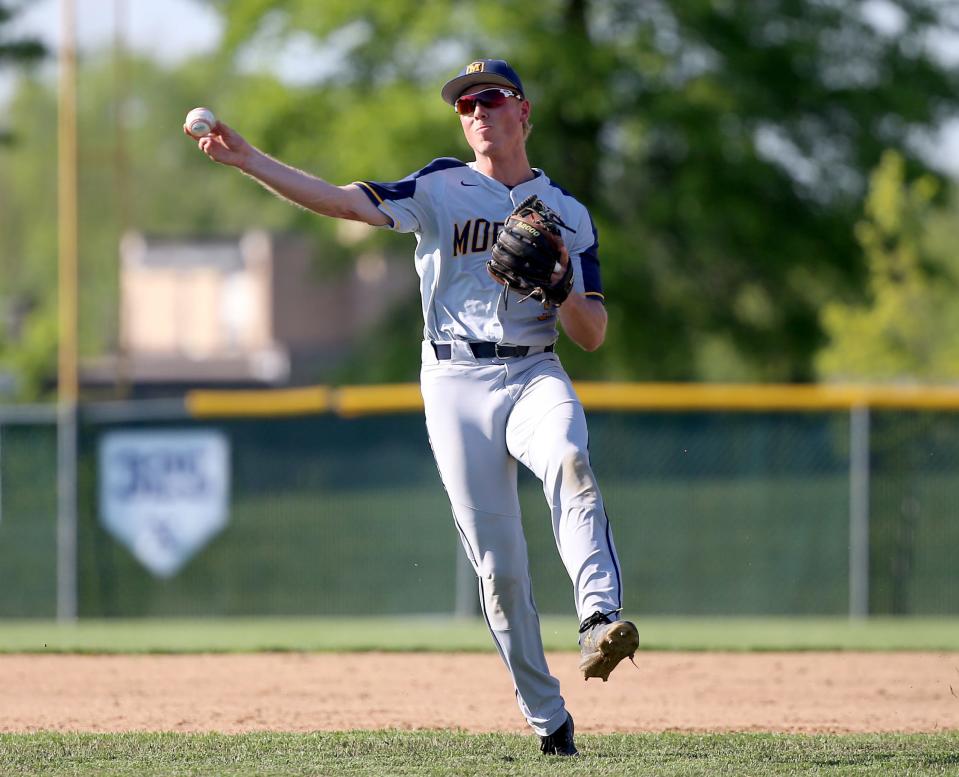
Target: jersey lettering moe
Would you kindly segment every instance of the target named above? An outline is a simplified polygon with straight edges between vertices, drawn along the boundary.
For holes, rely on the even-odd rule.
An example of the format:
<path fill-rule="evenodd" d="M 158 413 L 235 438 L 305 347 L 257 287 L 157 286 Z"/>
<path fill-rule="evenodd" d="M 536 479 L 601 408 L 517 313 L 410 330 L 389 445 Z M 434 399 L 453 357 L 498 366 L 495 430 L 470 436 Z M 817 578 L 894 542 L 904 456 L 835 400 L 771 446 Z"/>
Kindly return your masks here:
<path fill-rule="evenodd" d="M 390 227 L 397 232 L 412 232 L 416 235 L 415 265 L 420 281 L 424 321 L 424 339 L 440 342 L 456 340 L 497 342 L 512 345 L 547 346 L 556 340 L 556 309 L 546 309 L 533 299 L 520 303 L 522 296 L 511 290 L 504 297 L 504 287 L 491 279 L 485 268 L 499 230 L 512 210 L 530 194 L 536 194 L 576 232 L 561 231 L 574 266 L 574 290 L 602 300 L 597 231 L 586 208 L 537 168 L 535 178 L 511 188 L 475 170 L 473 165 L 451 158 L 441 158 L 397 182 L 356 181 L 370 199 L 391 221 Z"/>

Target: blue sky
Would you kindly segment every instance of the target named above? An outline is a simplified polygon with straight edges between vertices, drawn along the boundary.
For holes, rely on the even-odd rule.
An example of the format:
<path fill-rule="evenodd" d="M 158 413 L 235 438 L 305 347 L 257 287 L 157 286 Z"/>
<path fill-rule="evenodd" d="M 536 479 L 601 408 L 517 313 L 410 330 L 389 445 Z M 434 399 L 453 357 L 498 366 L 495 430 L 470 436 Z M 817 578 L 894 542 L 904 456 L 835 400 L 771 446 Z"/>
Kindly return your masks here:
<path fill-rule="evenodd" d="M 174 63 L 193 54 L 215 47 L 222 32 L 222 25 L 217 14 L 205 6 L 192 0 L 76 0 L 78 44 L 82 50 L 112 45 L 117 8 L 123 9 L 119 15 L 125 30 L 125 37 L 130 47 L 148 54 L 162 62 Z M 11 32 L 38 37 L 54 51 L 58 47 L 60 36 L 59 0 L 21 0 L 14 3 L 22 8 L 11 27 Z M 0 103 L 8 98 L 14 76 L 8 72 L 0 75 Z"/>
<path fill-rule="evenodd" d="M 174 64 L 188 57 L 214 49 L 222 34 L 223 25 L 218 14 L 198 0 L 75 0 L 77 10 L 77 39 L 81 51 L 113 46 L 118 20 L 127 46 L 166 64 Z M 351 46 L 350 35 L 341 36 L 339 41 L 325 41 L 321 48 L 310 35 L 303 33 L 288 37 L 281 50 L 276 50 L 268 36 L 262 41 L 246 45 L 239 58 L 238 66 L 241 71 L 270 70 L 290 84 L 307 84 L 332 74 L 336 68 L 341 49 Z M 23 11 L 16 16 L 10 32 L 39 37 L 53 52 L 58 48 L 60 35 L 60 0 L 18 0 Z M 13 73 L 0 73 L 0 104 L 8 99 L 14 79 Z M 55 64 L 52 60 L 45 67 L 52 78 L 55 74 Z"/>
<path fill-rule="evenodd" d="M 90 48 L 111 44 L 114 34 L 115 10 L 120 7 L 129 44 L 138 50 L 147 52 L 161 61 L 174 62 L 197 51 L 212 48 L 218 41 L 222 27 L 217 14 L 206 6 L 193 0 L 75 0 L 77 11 L 77 33 L 80 46 Z M 21 0 L 22 12 L 17 15 L 14 28 L 40 37 L 53 48 L 58 44 L 60 31 L 59 12 L 60 0 L 35 0 L 25 3 Z"/>

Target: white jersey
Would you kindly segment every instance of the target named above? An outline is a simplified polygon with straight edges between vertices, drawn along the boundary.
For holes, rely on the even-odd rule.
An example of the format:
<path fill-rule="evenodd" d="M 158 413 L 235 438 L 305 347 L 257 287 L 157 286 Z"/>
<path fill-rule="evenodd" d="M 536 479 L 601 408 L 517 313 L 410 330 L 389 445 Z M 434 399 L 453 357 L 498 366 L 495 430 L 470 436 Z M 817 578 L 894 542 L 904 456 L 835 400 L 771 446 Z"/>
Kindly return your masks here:
<path fill-rule="evenodd" d="M 415 263 L 420 280 L 424 321 L 424 339 L 435 342 L 468 341 L 544 347 L 556 341 L 556 308 L 545 309 L 533 299 L 521 303 L 522 296 L 492 280 L 485 268 L 498 232 L 513 209 L 531 194 L 536 194 L 576 232 L 561 230 L 574 268 L 574 290 L 603 300 L 597 251 L 599 242 L 588 209 L 536 168 L 534 178 L 512 188 L 477 171 L 474 163 L 467 164 L 454 158 L 440 158 L 398 182 L 356 181 L 371 200 L 391 221 L 390 227 L 399 232 L 414 232 L 417 240 Z"/>
<path fill-rule="evenodd" d="M 397 183 L 356 182 L 397 230 L 416 234 L 415 262 L 421 285 L 425 341 L 450 344 L 442 349 L 423 342 L 421 380 L 427 431 L 462 544 L 479 582 L 481 609 L 500 654 L 512 676 L 520 709 L 537 734 L 544 737 L 558 730 L 569 718 L 559 687 L 546 662 L 531 586 L 517 485 L 517 462 L 521 462 L 541 480 L 547 498 L 556 545 L 573 584 L 579 622 L 600 613 L 613 613 L 621 609 L 621 574 L 604 506 L 589 460 L 586 417 L 568 376 L 550 347 L 557 337 L 557 311 L 498 284 L 485 269 L 498 232 L 516 205 L 535 193 L 576 232 L 562 230 L 573 265 L 575 291 L 602 299 L 596 232 L 586 208 L 537 169 L 533 179 L 511 188 L 458 160 L 443 157 Z M 530 347 L 514 355 L 467 346 L 477 342 Z"/>

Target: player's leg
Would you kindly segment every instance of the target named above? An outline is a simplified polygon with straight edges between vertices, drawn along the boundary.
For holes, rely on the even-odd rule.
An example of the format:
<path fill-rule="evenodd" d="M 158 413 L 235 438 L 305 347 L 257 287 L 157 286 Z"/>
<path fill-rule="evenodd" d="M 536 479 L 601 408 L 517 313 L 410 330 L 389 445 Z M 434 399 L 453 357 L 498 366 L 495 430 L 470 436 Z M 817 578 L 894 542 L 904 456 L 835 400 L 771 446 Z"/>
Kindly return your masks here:
<path fill-rule="evenodd" d="M 621 579 L 619 563 L 600 490 L 589 460 L 587 428 L 583 409 L 566 374 L 555 357 L 542 357 L 527 371 L 515 377 L 524 386 L 511 414 L 507 428 L 507 444 L 510 452 L 542 481 L 545 496 L 551 511 L 555 542 L 574 587 L 575 602 L 580 621 L 597 611 L 612 611 L 621 608 Z"/>
<path fill-rule="evenodd" d="M 591 658 L 589 667 L 582 667 L 586 676 L 606 677 L 622 658 L 635 652 L 637 638 L 633 624 L 622 625 L 608 635 L 606 626 L 618 623 L 615 613 L 622 607 L 621 573 L 610 526 L 598 485 L 589 460 L 588 435 L 584 411 L 565 372 L 555 357 L 544 357 L 533 361 L 532 366 L 514 377 L 523 390 L 507 425 L 507 442 L 510 452 L 540 478 L 551 513 L 554 537 L 563 562 L 572 581 L 578 616 L 586 628 L 583 638 L 584 658 L 600 650 L 615 653 Z"/>
<path fill-rule="evenodd" d="M 520 709 L 533 729 L 542 736 L 553 733 L 565 722 L 567 715 L 557 680 L 551 676 L 543 651 L 538 618 L 532 596 L 525 539 L 522 528 L 516 482 L 516 461 L 506 452 L 505 429 L 511 398 L 503 386 L 502 369 L 472 366 L 469 370 L 423 367 L 422 384 L 428 431 L 442 481 L 449 495 L 458 532 L 478 579 L 481 606 L 493 639 L 512 676 Z"/>

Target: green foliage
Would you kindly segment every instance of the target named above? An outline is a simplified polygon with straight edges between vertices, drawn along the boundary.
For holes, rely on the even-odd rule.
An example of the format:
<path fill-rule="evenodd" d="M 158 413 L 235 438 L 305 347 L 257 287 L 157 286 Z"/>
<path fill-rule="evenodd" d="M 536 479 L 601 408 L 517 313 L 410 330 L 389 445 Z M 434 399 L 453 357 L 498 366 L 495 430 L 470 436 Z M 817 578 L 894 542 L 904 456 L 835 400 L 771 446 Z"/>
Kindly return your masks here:
<path fill-rule="evenodd" d="M 0 395 L 10 393 L 22 397 L 37 397 L 50 365 L 51 325 L 47 310 L 22 310 L 23 320 L 14 322 L 12 313 L 19 307 L 10 295 L 4 293 L 8 288 L 7 268 L 0 251 L 0 342 L 0 377 L 12 379 L 12 391 L 5 386 Z M 37 40 L 30 38 L 8 38 L 4 29 L 15 17 L 20 8 L 7 2 L 0 2 L 0 68 L 21 67 L 40 61 L 47 53 L 45 47 Z M 5 236 L 14 198 L 11 192 L 0 191 L 0 236 Z M 18 139 L 15 133 L 11 132 L 4 119 L 0 127 L 0 163 Z M 23 329 L 22 342 L 14 343 L 10 329 Z M 54 354 L 56 332 L 52 330 Z"/>
<path fill-rule="evenodd" d="M 46 49 L 41 42 L 33 38 L 18 38 L 10 39 L 5 35 L 4 26 L 14 19 L 20 8 L 7 2 L 0 0 L 0 69 L 11 66 L 22 66 L 32 64 L 42 59 L 47 53 Z M 13 142 L 14 137 L 5 126 L 0 126 L 0 148 Z"/>
<path fill-rule="evenodd" d="M 0 370 L 10 372 L 15 382 L 13 394 L 15 399 L 35 399 L 44 397 L 52 377 L 51 368 L 57 358 L 57 324 L 56 311 L 48 301 L 41 307 L 35 308 L 24 315 L 17 338 L 12 338 L 0 326 Z"/>
<path fill-rule="evenodd" d="M 900 30 L 881 30 L 868 21 L 860 5 L 793 0 L 753 3 L 550 0 L 525 9 L 518 25 L 514 3 L 498 0 L 475 5 L 443 0 L 411 3 L 328 2 L 320 14 L 312 2 L 211 1 L 227 18 L 226 54 L 308 41 L 330 64 L 295 100 L 292 113 L 270 113 L 251 98 L 243 121 L 267 121 L 271 151 L 337 181 L 397 178 L 439 155 L 467 155 L 455 122 L 437 96 L 439 85 L 472 56 L 504 56 L 522 73 L 534 107 L 530 159 L 591 208 L 598 222 L 610 320 L 608 344 L 595 355 L 564 346 L 563 358 L 576 377 L 787 380 L 812 378 L 812 356 L 824 341 L 817 309 L 829 298 L 859 295 L 867 267 L 853 233 L 868 174 L 884 148 L 897 148 L 915 171 L 924 169 L 909 140 L 919 128 L 931 128 L 959 103 L 956 77 L 929 52 L 925 38 L 940 21 L 937 3 L 920 0 L 904 4 Z M 408 332 L 384 329 L 378 340 L 391 353 Z M 314 133 L 328 142 L 302 152 Z"/>
<path fill-rule="evenodd" d="M 470 156 L 454 115 L 438 97 L 439 86 L 473 56 L 503 56 L 522 73 L 533 106 L 530 160 L 590 207 L 597 223 L 610 323 L 606 346 L 590 355 L 567 343 L 560 353 L 574 377 L 643 379 L 792 380 L 813 378 L 813 355 L 827 341 L 819 309 L 833 299 L 854 303 L 864 297 L 870 266 L 855 233 L 869 174 L 886 148 L 898 151 L 912 180 L 927 169 L 913 142 L 959 106 L 958 76 L 929 52 L 930 32 L 946 22 L 942 4 L 929 0 L 901 1 L 898 29 L 883 29 L 868 21 L 864 4 L 790 0 L 746 4 L 705 0 L 547 0 L 518 12 L 509 0 L 466 3 L 455 0 L 327 0 L 206 0 L 224 16 L 225 32 L 221 51 L 171 69 L 122 55 L 115 62 L 95 53 L 80 64 L 82 352 L 91 356 L 116 347 L 117 242 L 126 227 L 170 235 L 232 233 L 252 226 L 313 234 L 327 267 L 342 266 L 356 251 L 379 250 L 410 256 L 411 238 L 380 232 L 349 249 L 335 241 L 335 224 L 277 201 L 251 182 L 209 164 L 178 132 L 186 109 L 204 103 L 265 151 L 336 183 L 397 179 L 441 155 Z M 22 144 L 0 158 L 0 276 L 4 307 L 50 309 L 55 262 L 55 98 L 51 83 L 24 76 L 9 111 L 9 122 Z M 340 371 L 351 380 L 407 380 L 415 373 L 418 300 L 411 298 Z M 275 74 L 292 60 L 296 63 L 293 85 Z"/>
<path fill-rule="evenodd" d="M 85 357 L 116 349 L 118 324 L 118 246 L 125 229 L 165 236 L 238 234 L 251 227 L 311 232 L 334 248 L 323 253 L 333 262 L 339 257 L 330 224 L 304 215 L 253 184 L 211 164 L 179 130 L 188 108 L 210 102 L 210 79 L 229 81 L 229 86 L 217 90 L 219 99 L 213 107 L 229 114 L 237 92 L 257 93 L 285 92 L 271 79 L 259 77 L 236 78 L 213 62 L 195 63 L 171 72 L 145 59 L 125 59 L 120 63 L 95 55 L 82 66 L 78 86 L 80 261 L 80 345 Z M 22 77 L 9 107 L 10 125 L 20 142 L 0 154 L 0 317 L 12 321 L 0 335 L 0 368 L 13 373 L 19 389 L 16 399 L 37 399 L 55 377 L 57 244 L 56 221 L 56 97 L 54 85 L 35 75 Z M 41 347 L 42 332 L 55 338 L 49 348 Z"/>
<path fill-rule="evenodd" d="M 832 338 L 817 358 L 818 374 L 828 379 L 949 381 L 959 379 L 959 313 L 953 301 L 959 288 L 959 259 L 952 246 L 935 246 L 936 224 L 944 228 L 946 215 L 933 204 L 939 183 L 927 174 L 907 180 L 905 161 L 899 153 L 886 152 L 872 177 L 863 219 L 856 226 L 856 236 L 868 261 L 868 299 L 865 303 L 831 302 L 822 311 L 823 328 Z M 950 226 L 954 236 L 959 230 L 954 218 Z"/>
<path fill-rule="evenodd" d="M 753 733 L 688 734 L 670 733 L 576 735 L 580 757 L 568 759 L 544 758 L 533 735 L 495 733 L 477 734 L 444 730 L 376 730 L 368 731 L 296 733 L 263 732 L 243 734 L 197 733 L 64 733 L 0 734 L 0 773 L 24 775 L 132 775 L 136 777 L 209 774 L 238 776 L 255 775 L 470 775 L 517 777 L 540 775 L 646 775 L 687 777 L 703 775 L 814 775 L 822 777 L 845 775 L 939 775 L 955 773 L 959 736 L 955 733 L 915 734 L 793 735 Z"/>

